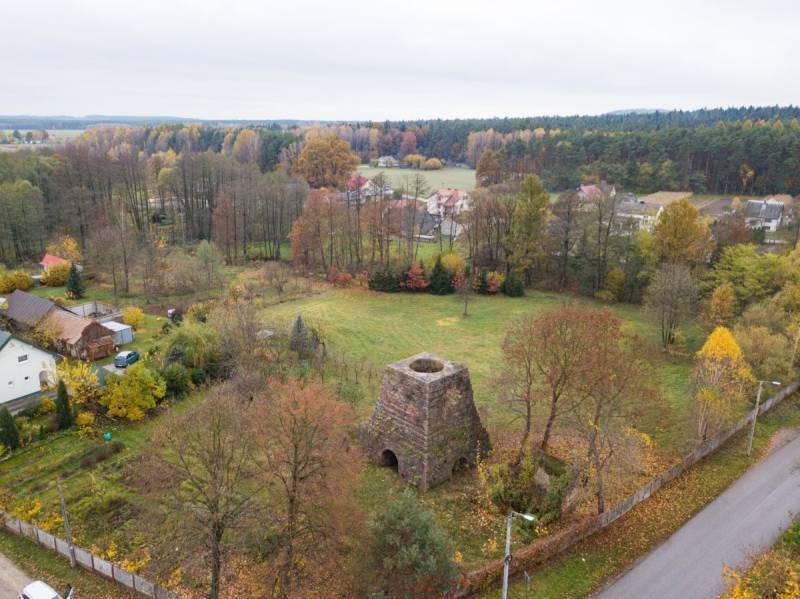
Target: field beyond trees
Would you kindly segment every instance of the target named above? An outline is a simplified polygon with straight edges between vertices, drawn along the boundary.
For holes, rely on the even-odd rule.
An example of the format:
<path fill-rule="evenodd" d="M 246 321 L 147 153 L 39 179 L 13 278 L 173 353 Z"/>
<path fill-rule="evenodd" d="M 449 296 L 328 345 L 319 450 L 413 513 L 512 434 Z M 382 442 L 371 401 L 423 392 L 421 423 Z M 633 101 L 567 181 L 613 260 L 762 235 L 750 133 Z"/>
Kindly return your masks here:
<path fill-rule="evenodd" d="M 430 189 L 453 188 L 471 191 L 476 187 L 475 174 L 475 169 L 458 167 L 447 167 L 436 170 L 424 170 L 405 168 L 381 168 L 363 165 L 358 168 L 359 174 L 370 179 L 382 172 L 390 181 L 390 185 L 396 188 L 400 187 L 405 177 L 413 178 L 416 174 L 421 174 L 426 180 Z"/>

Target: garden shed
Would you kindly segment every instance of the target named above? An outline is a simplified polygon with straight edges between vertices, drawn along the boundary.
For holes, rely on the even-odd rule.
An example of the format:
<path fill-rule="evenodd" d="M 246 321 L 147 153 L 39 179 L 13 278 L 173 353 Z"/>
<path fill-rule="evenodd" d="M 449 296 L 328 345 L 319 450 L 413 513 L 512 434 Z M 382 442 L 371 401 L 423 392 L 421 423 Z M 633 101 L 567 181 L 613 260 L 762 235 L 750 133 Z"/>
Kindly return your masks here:
<path fill-rule="evenodd" d="M 132 327 L 128 325 L 114 321 L 108 321 L 103 323 L 104 327 L 114 332 L 115 342 L 113 343 L 117 346 L 121 346 L 130 343 L 134 342 L 134 335 Z"/>

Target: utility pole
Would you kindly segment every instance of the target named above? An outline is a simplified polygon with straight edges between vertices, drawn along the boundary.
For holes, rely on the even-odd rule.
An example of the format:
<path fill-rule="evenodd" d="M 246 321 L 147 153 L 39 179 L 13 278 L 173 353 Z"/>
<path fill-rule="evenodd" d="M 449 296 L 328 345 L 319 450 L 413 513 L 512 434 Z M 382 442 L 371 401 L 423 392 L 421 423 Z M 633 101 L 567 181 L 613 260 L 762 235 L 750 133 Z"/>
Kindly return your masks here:
<path fill-rule="evenodd" d="M 753 412 L 752 423 L 748 441 L 747 452 L 748 457 L 751 453 L 758 413 L 759 411 L 762 392 L 764 383 L 769 383 L 776 386 L 780 386 L 782 384 L 778 381 L 769 381 L 759 380 L 756 402 L 755 407 Z"/>
<path fill-rule="evenodd" d="M 507 517 L 506 529 L 505 552 L 504 563 L 502 599 L 507 599 L 508 591 L 508 584 L 511 556 L 511 537 L 513 512 L 511 511 Z"/>
<path fill-rule="evenodd" d="M 65 534 L 65 539 L 68 546 L 70 565 L 74 568 L 76 564 L 75 551 L 72 542 L 68 514 L 62 486 L 60 482 L 57 485 L 59 493 L 63 521 Z"/>
<path fill-rule="evenodd" d="M 511 511 L 507 517 L 505 551 L 503 578 L 502 599 L 507 599 L 508 593 L 508 585 L 510 565 L 512 557 L 511 554 L 511 537 L 513 516 L 517 515 L 530 522 L 536 522 L 536 516 L 528 514 Z M 526 578 L 526 589 L 528 582 Z"/>

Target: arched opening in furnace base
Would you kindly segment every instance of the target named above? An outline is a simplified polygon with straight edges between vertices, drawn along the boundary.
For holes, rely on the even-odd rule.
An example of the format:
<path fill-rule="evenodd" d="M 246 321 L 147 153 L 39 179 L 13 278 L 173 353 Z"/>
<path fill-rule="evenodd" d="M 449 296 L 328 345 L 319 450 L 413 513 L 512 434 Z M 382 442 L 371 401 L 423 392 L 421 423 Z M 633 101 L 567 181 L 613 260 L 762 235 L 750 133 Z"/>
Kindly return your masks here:
<path fill-rule="evenodd" d="M 396 471 L 399 469 L 399 464 L 398 459 L 396 455 L 392 450 L 386 449 L 381 453 L 380 460 L 380 464 L 381 466 L 390 468 Z"/>

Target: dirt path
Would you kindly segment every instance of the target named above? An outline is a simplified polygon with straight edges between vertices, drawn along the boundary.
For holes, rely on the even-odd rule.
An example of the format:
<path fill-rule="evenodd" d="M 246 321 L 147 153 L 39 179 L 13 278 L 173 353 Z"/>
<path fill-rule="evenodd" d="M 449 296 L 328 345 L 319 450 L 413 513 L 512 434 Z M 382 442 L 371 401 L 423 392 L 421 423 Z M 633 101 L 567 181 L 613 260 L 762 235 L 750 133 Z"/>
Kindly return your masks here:
<path fill-rule="evenodd" d="M 31 579 L 24 573 L 12 562 L 0 553 L 0 599 L 18 599 L 20 593 L 25 586 L 31 582 Z"/>

